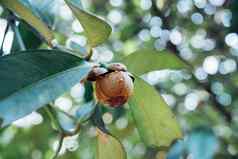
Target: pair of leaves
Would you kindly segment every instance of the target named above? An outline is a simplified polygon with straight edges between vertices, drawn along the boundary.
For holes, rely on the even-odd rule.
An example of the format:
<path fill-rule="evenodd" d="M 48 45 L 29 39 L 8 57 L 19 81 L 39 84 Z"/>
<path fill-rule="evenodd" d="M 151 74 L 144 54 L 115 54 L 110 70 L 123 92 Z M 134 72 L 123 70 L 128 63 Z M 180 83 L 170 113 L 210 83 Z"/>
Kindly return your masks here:
<path fill-rule="evenodd" d="M 0 118 L 4 119 L 3 125 L 7 125 L 15 120 L 24 116 L 32 111 L 53 100 L 65 91 L 78 82 L 85 76 L 90 68 L 89 66 L 84 68 L 82 60 L 80 59 L 62 52 L 56 53 L 58 51 L 45 51 L 40 50 L 36 51 L 32 51 L 21 53 L 18 55 L 5 57 L 0 59 L 1 75 L 0 84 L 2 89 L 0 91 Z M 111 32 L 110 26 L 102 20 L 80 9 L 79 7 L 67 0 L 67 4 L 72 10 L 74 12 L 86 31 L 91 47 L 97 46 L 107 40 L 108 37 Z M 28 3 L 22 3 L 17 0 L 7 1 L 9 0 L 0 0 L 0 3 L 18 15 L 40 33 L 50 45 L 53 38 L 53 34 L 46 24 L 43 23 L 30 9 Z M 57 76 L 50 77 L 55 74 Z M 59 81 L 62 82 L 59 86 Z M 97 29 L 94 29 L 96 25 Z M 52 87 L 52 89 L 48 88 Z M 34 54 L 27 54 L 32 53 Z"/>
<path fill-rule="evenodd" d="M 168 106 L 162 98 L 153 87 L 148 84 L 143 80 L 136 76 L 134 86 L 134 95 L 130 98 L 129 103 L 130 108 L 140 135 L 142 139 L 147 146 L 165 148 L 169 147 L 174 140 L 182 137 L 181 131 L 175 117 Z M 150 49 L 143 49 L 131 54 L 120 61 L 128 66 L 129 71 L 137 75 L 141 75 L 149 72 L 154 70 L 165 69 L 185 69 L 189 67 L 175 56 L 170 53 L 164 52 L 158 52 L 154 50 Z"/>
<path fill-rule="evenodd" d="M 0 93 L 0 112 L 1 126 L 5 126 L 50 102 L 69 89 L 75 84 L 81 80 L 87 75 L 91 68 L 86 62 L 79 58 L 63 52 L 54 50 L 39 50 L 37 51 L 27 51 L 4 57 L 0 59 L 1 74 L 0 83 L 1 88 Z M 90 43 L 91 47 L 94 47 L 106 41 L 111 32 L 111 27 L 106 23 L 100 19 L 81 10 L 69 1 L 66 1 L 69 6 L 76 15 L 82 24 Z M 11 3 L 5 0 L 1 0 L 1 4 L 2 4 L 17 14 L 38 31 L 46 40 L 50 44 L 53 39 L 53 35 L 50 29 L 36 16 L 25 6 L 16 0 Z M 125 152 L 120 143 L 116 139 L 109 135 L 105 135 L 105 139 L 104 141 L 98 138 L 97 145 L 98 159 L 107 159 L 115 157 L 115 155 L 120 158 L 126 158 Z M 81 109 L 77 112 L 77 116 L 84 118 L 79 118 L 79 120 L 84 120 L 85 116 L 87 117 L 91 115 L 91 113 L 94 108 L 92 103 L 88 103 L 91 105 L 86 107 L 86 109 Z M 97 28 L 95 31 L 95 25 Z"/>
<path fill-rule="evenodd" d="M 67 0 L 65 0 L 66 3 L 70 8 L 82 25 L 85 31 L 87 37 L 89 41 L 90 47 L 95 47 L 105 42 L 108 38 L 112 30 L 109 24 L 108 24 L 103 20 L 91 14 L 84 11 L 77 5 L 73 1 Z M 29 3 L 29 2 L 22 3 L 18 0 L 0 0 L 0 4 L 4 5 L 7 8 L 18 15 L 25 21 L 38 31 L 44 38 L 47 42 L 47 43 L 51 45 L 52 40 L 54 39 L 52 30 L 38 17 L 41 14 L 34 14 L 30 7 L 30 5 L 25 5 Z"/>
<path fill-rule="evenodd" d="M 77 67 L 73 61 L 70 61 L 67 66 L 63 65 L 62 70 L 58 69 L 53 61 L 59 57 L 57 62 L 58 62 L 66 57 L 60 57 L 65 54 L 50 57 L 53 59 L 47 60 L 50 56 L 49 55 L 41 57 L 44 53 L 42 52 L 36 55 L 25 55 L 26 53 L 20 54 L 16 56 L 9 56 L 1 59 L 0 64 L 1 68 L 4 68 L 1 75 L 5 76 L 3 77 L 0 82 L 3 89 L 7 85 L 12 85 L 11 88 L 4 89 L 0 92 L 1 96 L 0 109 L 0 117 L 2 118 L 5 125 L 27 114 L 54 99 L 81 79 L 88 72 L 90 67 L 86 67 L 83 69 L 77 65 Z M 131 109 L 141 136 L 145 143 L 149 146 L 168 147 L 174 139 L 181 137 L 181 133 L 174 117 L 162 98 L 158 95 L 154 89 L 143 81 L 138 78 L 137 77 L 135 85 L 135 94 L 131 99 L 129 103 Z M 124 63 L 128 65 L 130 71 L 139 75 L 140 75 L 149 71 L 165 68 L 170 68 L 174 69 L 179 68 L 184 68 L 184 65 L 178 60 L 170 54 L 162 55 L 157 55 L 157 53 L 151 50 L 143 50 L 142 53 L 133 54 L 124 59 Z M 98 18 L 83 11 L 77 6 L 69 0 L 65 0 L 67 4 L 80 21 L 87 35 L 91 47 L 94 47 L 102 43 L 107 39 L 111 32 L 110 26 Z M 50 44 L 52 38 L 52 34 L 48 27 L 35 16 L 23 5 L 16 0 L 12 4 L 6 0 L 1 0 L 1 3 L 18 14 L 27 22 L 38 30 Z M 15 72 L 15 75 L 9 74 L 8 76 L 7 72 Z M 62 81 L 62 85 L 59 85 L 59 83 L 54 81 Z M 76 63 L 80 61 L 79 59 L 75 59 Z M 46 63 L 53 64 L 53 66 L 46 65 L 48 64 Z M 33 58 L 33 61 L 26 61 Z M 43 62 L 44 66 L 43 69 L 41 63 Z M 78 76 L 76 72 L 81 72 Z M 51 85 L 53 89 L 48 89 Z M 25 69 L 22 73 L 22 68 Z M 52 67 L 55 69 L 48 69 Z"/>
<path fill-rule="evenodd" d="M 21 18 L 29 24 L 34 28 L 44 37 L 46 41 L 50 44 L 53 39 L 53 35 L 52 31 L 48 28 L 49 27 L 38 18 L 40 17 L 35 16 L 31 10 L 27 7 L 21 3 L 20 4 L 19 0 L 10 0 L 12 1 L 6 0 L 0 0 L 0 4 L 1 4 L 12 11 L 13 12 L 20 16 L 20 18 Z"/>
<path fill-rule="evenodd" d="M 80 59 L 69 54 L 57 51 L 43 51 L 25 52 L 18 54 L 4 57 L 0 59 L 1 75 L 0 82 L 1 86 L 0 97 L 0 117 L 4 120 L 4 126 L 19 118 L 37 109 L 43 105 L 48 103 L 78 82 L 87 74 L 91 67 L 86 64 Z M 181 137 L 181 132 L 173 115 L 163 100 L 153 88 L 142 80 L 136 77 L 135 84 L 135 93 L 129 102 L 130 107 L 131 109 L 141 136 L 145 143 L 149 146 L 157 146 L 161 147 L 165 146 L 169 146 L 174 139 Z M 137 73 L 135 69 L 130 71 Z M 180 68 L 184 67 L 182 64 Z M 133 54 L 136 56 L 139 54 Z"/>
<path fill-rule="evenodd" d="M 135 75 L 134 91 L 134 95 L 130 99 L 128 103 L 133 116 L 140 135 L 144 143 L 149 147 L 156 147 L 162 149 L 167 149 L 175 139 L 181 138 L 182 134 L 179 126 L 173 114 L 168 106 L 162 98 L 155 89 L 143 80 L 136 76 Z M 169 53 L 164 52 L 160 53 L 154 50 L 148 49 L 143 49 L 132 54 L 124 58 L 120 62 L 125 63 L 128 67 L 129 71 L 137 75 L 141 75 L 148 72 L 153 70 L 166 69 L 184 69 L 189 67 L 186 64 L 182 62 L 175 56 Z M 108 146 L 103 140 L 98 140 L 99 144 L 98 154 L 101 158 L 106 159 L 113 158 L 116 156 L 118 156 L 117 159 L 124 159 L 124 153 L 123 148 L 117 146 L 121 146 L 120 143 L 111 137 L 109 137 L 110 142 L 108 142 Z M 117 152 L 115 148 L 119 150 Z M 112 155 L 114 154 L 119 154 L 117 155 Z"/>

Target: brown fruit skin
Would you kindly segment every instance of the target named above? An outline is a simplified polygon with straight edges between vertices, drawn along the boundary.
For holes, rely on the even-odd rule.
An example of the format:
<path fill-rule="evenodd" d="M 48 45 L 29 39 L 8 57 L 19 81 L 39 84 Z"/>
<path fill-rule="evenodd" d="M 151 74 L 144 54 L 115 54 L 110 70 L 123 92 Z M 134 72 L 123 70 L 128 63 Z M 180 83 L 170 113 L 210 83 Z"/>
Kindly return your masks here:
<path fill-rule="evenodd" d="M 92 81 L 96 81 L 96 79 L 100 77 L 102 75 L 107 73 L 109 71 L 107 69 L 100 67 L 96 66 L 94 67 L 93 67 L 91 71 L 89 73 L 87 77 L 87 80 Z"/>
<path fill-rule="evenodd" d="M 120 71 L 116 71 L 107 74 L 102 78 L 98 78 L 96 81 L 96 96 L 99 102 L 113 107 L 117 107 L 122 105 L 126 103 L 127 102 L 129 97 L 133 94 L 133 82 L 131 78 L 127 72 Z"/>
<path fill-rule="evenodd" d="M 112 63 L 108 65 L 108 69 L 112 71 L 125 71 L 123 72 L 127 71 L 127 67 L 123 64 L 119 63 Z"/>

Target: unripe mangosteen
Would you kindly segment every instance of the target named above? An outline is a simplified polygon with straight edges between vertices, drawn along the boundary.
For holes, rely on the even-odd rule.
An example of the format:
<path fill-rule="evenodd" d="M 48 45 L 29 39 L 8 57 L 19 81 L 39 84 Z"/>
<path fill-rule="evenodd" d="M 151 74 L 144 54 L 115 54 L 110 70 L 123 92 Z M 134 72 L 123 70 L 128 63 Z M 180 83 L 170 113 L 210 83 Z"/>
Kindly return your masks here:
<path fill-rule="evenodd" d="M 110 72 L 96 79 L 96 96 L 99 102 L 113 107 L 117 107 L 122 105 L 126 103 L 127 102 L 129 97 L 133 94 L 133 81 L 129 74 L 127 72 L 121 71 L 112 71 L 114 72 Z"/>

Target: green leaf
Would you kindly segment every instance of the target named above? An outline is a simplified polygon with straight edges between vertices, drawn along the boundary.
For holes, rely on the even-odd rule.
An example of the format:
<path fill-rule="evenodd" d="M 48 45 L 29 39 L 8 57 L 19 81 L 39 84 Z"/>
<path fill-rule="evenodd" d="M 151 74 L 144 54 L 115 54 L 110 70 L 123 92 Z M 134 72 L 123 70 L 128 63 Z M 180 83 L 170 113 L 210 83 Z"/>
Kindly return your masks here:
<path fill-rule="evenodd" d="M 92 115 L 94 112 L 96 107 L 96 103 L 93 101 L 86 103 L 78 108 L 76 112 L 76 116 L 78 120 L 78 122 L 84 122 L 88 120 Z"/>
<path fill-rule="evenodd" d="M 22 21 L 18 26 L 20 34 L 27 50 L 30 49 L 34 49 L 39 48 L 42 43 L 42 39 L 34 34 L 34 32 L 32 31 L 30 26 L 26 23 Z M 15 35 L 14 37 L 13 44 L 11 51 L 13 52 L 21 50 L 20 46 L 19 45 L 18 39 L 17 39 Z"/>
<path fill-rule="evenodd" d="M 65 1 L 81 24 L 84 29 L 85 32 L 88 39 L 89 43 L 91 47 L 95 47 L 103 43 L 107 40 L 110 35 L 112 30 L 110 25 L 103 20 L 93 15 L 86 12 L 79 8 L 79 6 L 74 3 L 70 0 L 65 0 Z"/>
<path fill-rule="evenodd" d="M 163 69 L 188 69 L 189 67 L 182 61 L 177 57 L 171 53 L 166 51 L 160 52 L 157 51 L 152 49 L 142 49 L 140 50 L 135 52 L 123 58 L 121 61 L 123 63 L 127 66 L 129 71 L 138 75 L 140 75 L 153 71 Z"/>
<path fill-rule="evenodd" d="M 53 39 L 53 34 L 46 24 L 41 21 L 39 17 L 35 16 L 31 10 L 17 0 L 0 0 L 0 4 L 1 4 L 9 9 L 13 12 L 20 16 L 20 18 L 21 18 L 29 24 L 39 32 L 45 39 L 48 43 L 49 44 L 51 44 L 51 42 Z"/>
<path fill-rule="evenodd" d="M 97 143 L 96 155 L 96 159 L 126 159 L 126 153 L 122 145 L 118 140 L 113 137 L 98 130 Z"/>
<path fill-rule="evenodd" d="M 91 68 L 91 66 L 82 60 L 82 59 L 64 52 L 56 50 L 36 50 L 34 51 L 29 51 L 21 52 L 0 58 L 0 118 L 2 118 L 4 122 L 3 125 L 7 125 L 16 120 L 26 115 L 48 103 L 52 101 L 59 96 L 86 77 Z"/>
<path fill-rule="evenodd" d="M 183 137 L 179 126 L 173 114 L 168 106 L 162 98 L 157 92 L 154 88 L 138 77 L 135 77 L 134 90 L 134 95 L 130 98 L 129 103 L 130 108 L 140 135 L 142 139 L 147 146 L 163 148 L 168 148 L 174 140 Z"/>
<path fill-rule="evenodd" d="M 53 27 L 55 21 L 57 17 L 56 15 L 55 17 L 53 13 L 52 15 L 52 10 L 58 5 L 58 1 L 56 0 L 39 0 L 41 1 L 33 0 L 35 1 L 29 0 L 18 0 L 27 7 L 31 9 L 31 10 L 34 14 L 35 15 L 41 18 L 42 21 L 49 26 Z"/>

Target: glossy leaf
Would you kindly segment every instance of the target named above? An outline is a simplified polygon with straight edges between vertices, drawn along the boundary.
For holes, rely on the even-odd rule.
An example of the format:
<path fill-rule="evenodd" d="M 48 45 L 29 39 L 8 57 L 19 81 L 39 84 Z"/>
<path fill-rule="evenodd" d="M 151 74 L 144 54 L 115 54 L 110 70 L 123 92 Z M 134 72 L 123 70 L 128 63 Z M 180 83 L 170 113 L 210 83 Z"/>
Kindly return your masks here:
<path fill-rule="evenodd" d="M 181 138 L 182 134 L 179 126 L 173 114 L 168 106 L 162 98 L 157 92 L 154 88 L 141 79 L 135 76 L 134 91 L 134 95 L 130 98 L 129 103 L 130 108 L 140 135 L 145 144 L 148 146 L 165 148 L 170 146 L 171 143 L 176 139 Z"/>
<path fill-rule="evenodd" d="M 16 120 L 24 116 L 46 104 L 50 102 L 69 89 L 81 80 L 86 77 L 91 68 L 91 67 L 81 59 L 75 56 L 71 55 L 67 53 L 56 50 L 38 50 L 34 51 L 29 51 L 21 52 L 0 58 L 0 63 L 0 116 L 3 120 L 3 125 L 7 125 Z"/>
<path fill-rule="evenodd" d="M 34 49 L 39 48 L 42 43 L 42 39 L 34 34 L 34 33 L 28 24 L 24 22 L 20 22 L 20 24 L 18 26 L 19 31 L 26 48 L 27 49 Z M 19 45 L 19 43 L 15 35 L 14 38 L 13 43 L 11 51 L 13 52 L 18 51 L 22 50 L 21 49 Z"/>
<path fill-rule="evenodd" d="M 53 39 L 53 34 L 46 24 L 41 21 L 40 18 L 33 14 L 33 12 L 27 7 L 18 0 L 0 0 L 0 4 L 4 5 L 6 7 L 18 15 L 25 21 L 38 31 L 46 40 L 49 44 L 50 44 Z"/>
<path fill-rule="evenodd" d="M 70 0 L 65 0 L 65 1 L 81 24 L 84 29 L 85 32 L 88 39 L 89 43 L 91 47 L 95 47 L 105 42 L 108 38 L 112 30 L 110 25 L 103 20 L 99 18 L 80 9 L 80 7 Z"/>
<path fill-rule="evenodd" d="M 97 104 L 93 101 L 91 102 L 89 102 L 81 106 L 80 106 L 76 112 L 76 116 L 79 122 L 83 122 L 89 119 L 94 112 L 96 105 Z"/>
<path fill-rule="evenodd" d="M 163 69 L 185 69 L 189 68 L 186 64 L 177 57 L 171 53 L 163 51 L 164 52 L 159 52 L 155 50 L 151 49 L 142 49 L 140 50 L 135 52 L 123 58 L 121 61 L 123 63 L 127 66 L 129 71 L 138 75 L 140 75 L 153 71 Z"/>
<path fill-rule="evenodd" d="M 96 159 L 126 159 L 126 153 L 121 143 L 115 138 L 98 130 L 97 143 L 96 155 Z"/>
<path fill-rule="evenodd" d="M 31 9 L 31 10 L 34 14 L 35 15 L 41 18 L 42 21 L 46 24 L 51 27 L 53 26 L 56 19 L 56 15 L 55 17 L 53 12 L 52 14 L 52 10 L 57 7 L 58 3 L 58 1 L 56 0 L 39 0 L 41 1 L 33 0 L 18 0 L 27 7 Z"/>

